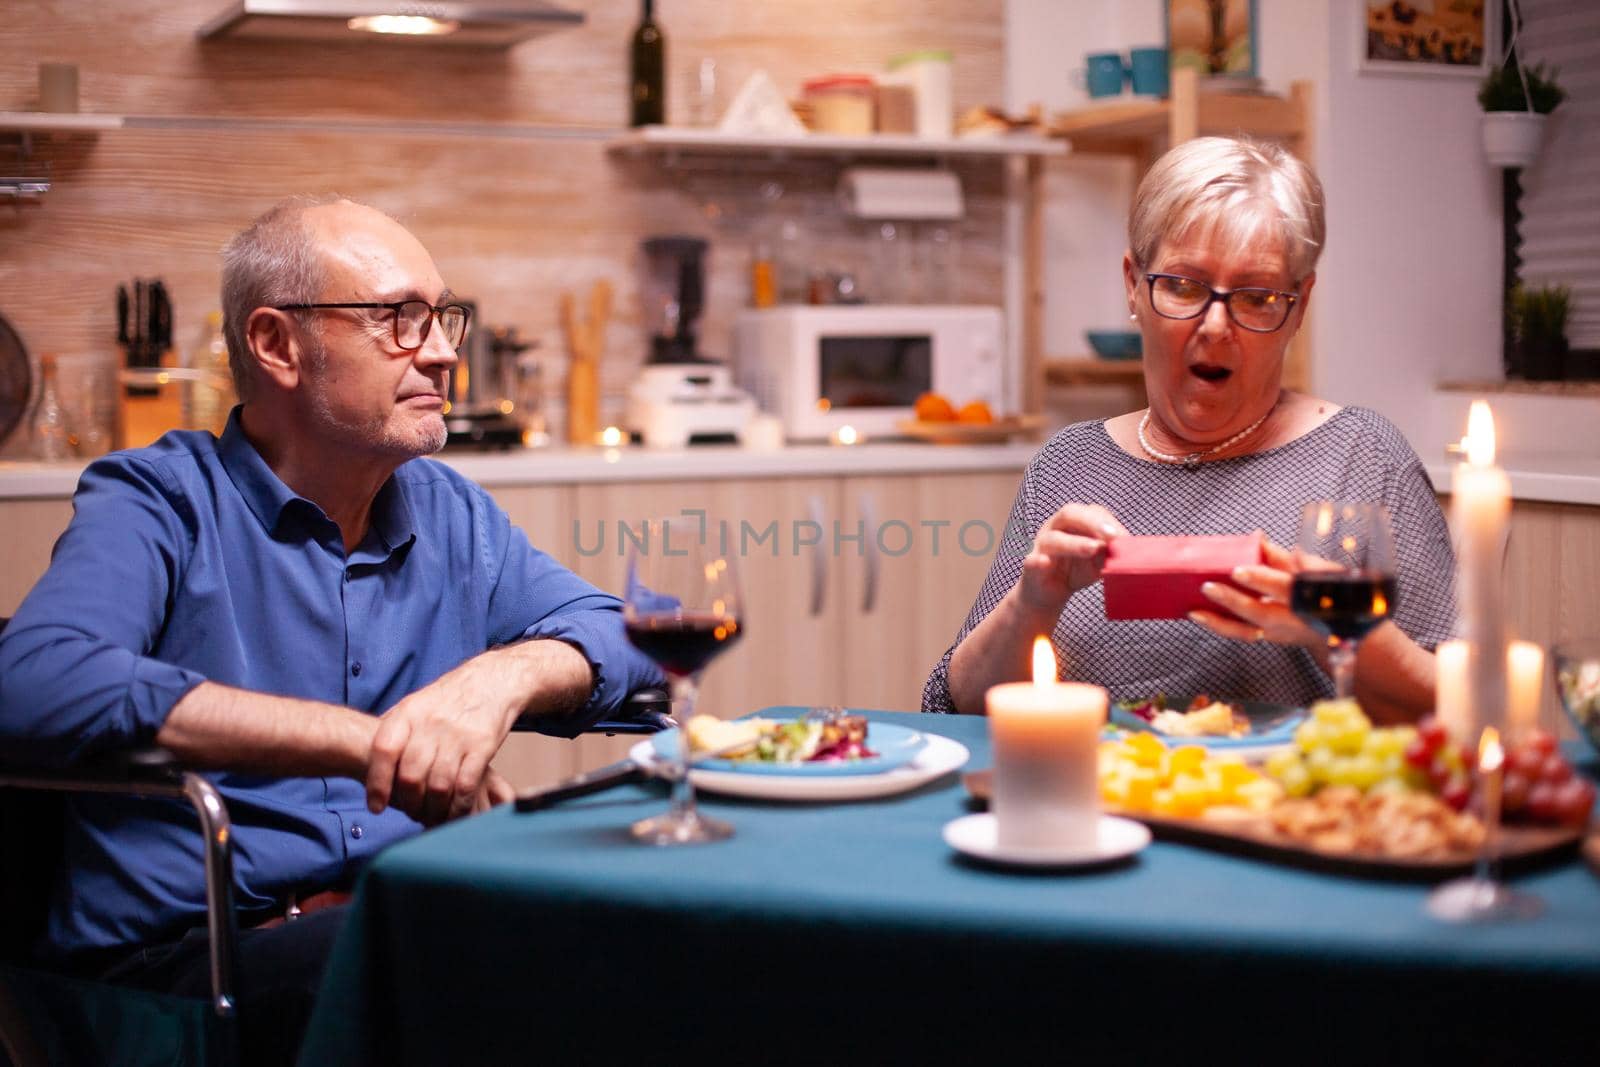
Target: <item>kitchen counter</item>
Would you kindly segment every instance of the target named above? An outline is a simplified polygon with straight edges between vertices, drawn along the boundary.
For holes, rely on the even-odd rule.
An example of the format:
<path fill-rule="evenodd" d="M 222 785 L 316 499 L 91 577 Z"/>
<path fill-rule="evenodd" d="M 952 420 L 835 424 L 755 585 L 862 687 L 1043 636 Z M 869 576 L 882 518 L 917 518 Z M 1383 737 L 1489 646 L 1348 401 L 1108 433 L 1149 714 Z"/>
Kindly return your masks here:
<path fill-rule="evenodd" d="M 747 450 L 732 446 L 705 446 L 673 450 L 570 448 L 525 449 L 500 452 L 445 452 L 438 458 L 485 487 L 776 477 L 903 474 L 1013 470 L 1020 473 L 1038 447 L 1030 443 L 972 446 L 938 446 L 914 443 L 885 443 L 853 446 L 801 445 L 774 451 Z M 1600 506 L 1600 458 L 1573 454 L 1528 454 L 1504 459 L 1515 500 Z M 0 499 L 69 499 L 84 465 L 80 463 L 0 462 Z M 1439 493 L 1450 492 L 1454 463 L 1428 463 L 1425 467 Z"/>
<path fill-rule="evenodd" d="M 1590 505 L 1600 505 L 1600 457 L 1565 454 L 1529 454 L 1505 457 L 1499 461 L 1507 471 L 1514 500 L 1522 501 Z M 1425 468 L 1438 493 L 1450 493 L 1456 463 L 1426 463 Z"/>
<path fill-rule="evenodd" d="M 772 477 L 914 474 L 949 472 L 1022 471 L 1038 447 L 1030 443 L 964 446 L 941 446 L 913 443 L 887 443 L 850 446 L 800 445 L 773 451 L 748 450 L 733 446 L 703 446 L 672 450 L 577 448 L 522 449 L 500 452 L 444 452 L 437 458 L 487 488 L 520 485 L 550 485 Z M 68 498 L 72 495 L 84 463 L 4 462 L 0 464 L 0 500 Z"/>

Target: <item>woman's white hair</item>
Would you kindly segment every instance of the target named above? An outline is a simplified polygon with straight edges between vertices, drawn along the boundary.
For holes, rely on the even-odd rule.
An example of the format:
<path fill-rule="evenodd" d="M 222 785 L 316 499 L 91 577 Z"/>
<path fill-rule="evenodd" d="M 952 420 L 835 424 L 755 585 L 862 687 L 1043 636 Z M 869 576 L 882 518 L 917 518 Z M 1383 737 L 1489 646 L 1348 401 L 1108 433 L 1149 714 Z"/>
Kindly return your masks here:
<path fill-rule="evenodd" d="M 228 349 L 230 371 L 239 400 L 248 401 L 255 387 L 255 367 L 245 336 L 246 323 L 256 308 L 316 302 L 325 282 L 325 264 L 309 228 L 304 225 L 303 214 L 312 208 L 340 202 L 347 198 L 331 195 L 297 196 L 280 201 L 224 246 L 221 294 L 224 333 Z M 296 314 L 318 336 L 319 322 L 304 313 Z"/>
<path fill-rule="evenodd" d="M 1264 236 L 1279 241 L 1296 284 L 1312 273 L 1324 246 L 1326 228 L 1322 185 L 1310 167 L 1280 145 L 1243 138 L 1202 137 L 1179 144 L 1159 158 L 1140 182 L 1129 219 L 1129 247 L 1138 266 L 1149 267 L 1162 243 L 1192 238 L 1244 248 Z"/>

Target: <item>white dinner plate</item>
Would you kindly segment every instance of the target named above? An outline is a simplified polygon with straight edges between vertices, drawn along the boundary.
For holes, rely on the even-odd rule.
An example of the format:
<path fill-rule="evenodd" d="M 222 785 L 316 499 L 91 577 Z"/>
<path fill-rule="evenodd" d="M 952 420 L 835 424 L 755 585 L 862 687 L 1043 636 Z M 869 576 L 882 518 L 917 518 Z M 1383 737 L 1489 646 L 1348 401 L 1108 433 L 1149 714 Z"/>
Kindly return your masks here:
<path fill-rule="evenodd" d="M 1151 834 L 1148 828 L 1134 820 L 1104 815 L 1099 816 L 1096 841 L 1091 844 L 1056 847 L 1033 847 L 1001 846 L 998 841 L 998 827 L 993 813 L 980 813 L 957 818 L 944 826 L 943 836 L 947 844 L 963 854 L 989 863 L 1037 867 L 1067 867 L 1109 863 L 1137 853 L 1151 842 Z"/>
<path fill-rule="evenodd" d="M 866 799 L 892 795 L 914 789 L 963 767 L 971 756 L 968 749 L 958 742 L 929 732 L 926 744 L 911 762 L 879 773 L 841 776 L 763 775 L 698 769 L 691 771 L 690 780 L 697 789 L 728 796 L 784 801 L 840 801 Z M 638 743 L 628 752 L 631 759 L 648 768 L 658 760 L 653 747 L 647 739 Z"/>

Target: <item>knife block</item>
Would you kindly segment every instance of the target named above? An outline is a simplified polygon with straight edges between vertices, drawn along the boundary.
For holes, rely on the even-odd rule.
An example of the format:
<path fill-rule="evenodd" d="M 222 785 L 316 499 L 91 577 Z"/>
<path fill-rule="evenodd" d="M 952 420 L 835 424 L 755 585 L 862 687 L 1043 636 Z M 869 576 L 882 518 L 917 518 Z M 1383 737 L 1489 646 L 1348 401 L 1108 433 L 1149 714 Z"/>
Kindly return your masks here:
<path fill-rule="evenodd" d="M 184 390 L 195 385 L 179 373 L 169 374 L 162 372 L 176 369 L 175 354 L 170 351 L 163 355 L 160 367 L 123 371 L 117 393 L 116 443 L 118 448 L 135 448 L 152 444 L 168 431 L 184 427 Z"/>

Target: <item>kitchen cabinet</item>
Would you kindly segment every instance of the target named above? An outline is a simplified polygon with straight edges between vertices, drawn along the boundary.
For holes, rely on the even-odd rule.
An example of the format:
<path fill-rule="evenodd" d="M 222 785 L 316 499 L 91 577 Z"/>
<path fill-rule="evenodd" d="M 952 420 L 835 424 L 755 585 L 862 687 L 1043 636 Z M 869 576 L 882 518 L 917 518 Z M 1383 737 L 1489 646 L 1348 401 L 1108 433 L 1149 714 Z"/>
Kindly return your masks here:
<path fill-rule="evenodd" d="M 582 551 L 572 562 L 575 570 L 608 591 L 622 589 L 626 560 L 616 538 L 617 525 L 703 508 L 709 523 L 726 522 L 746 601 L 744 639 L 708 668 L 698 710 L 731 718 L 772 704 L 841 705 L 904 710 L 918 708 L 924 679 L 965 618 L 995 549 L 1019 481 L 1019 471 L 949 474 L 920 474 L 577 487 L 574 499 Z M 631 739 L 582 738 L 576 764 L 583 769 L 620 758 Z"/>

